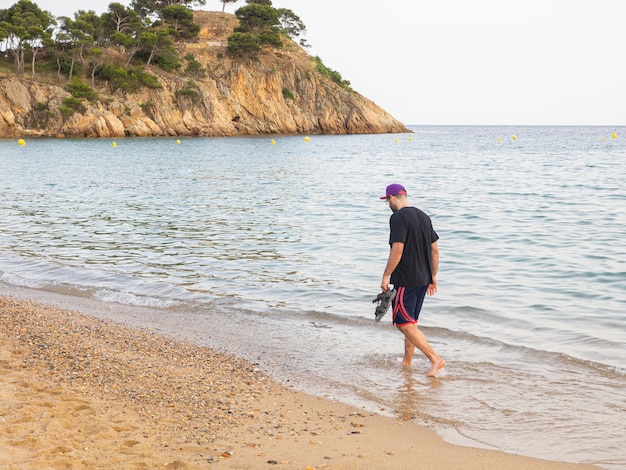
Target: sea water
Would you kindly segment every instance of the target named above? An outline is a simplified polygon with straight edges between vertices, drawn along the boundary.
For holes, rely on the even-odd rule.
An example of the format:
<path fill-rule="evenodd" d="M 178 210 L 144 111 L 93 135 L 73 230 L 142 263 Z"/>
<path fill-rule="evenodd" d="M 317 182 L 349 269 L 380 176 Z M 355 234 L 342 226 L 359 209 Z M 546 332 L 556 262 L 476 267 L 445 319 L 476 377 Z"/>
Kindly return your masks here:
<path fill-rule="evenodd" d="M 0 140 L 0 291 L 34 297 L 144 327 L 231 352 L 260 364 L 276 379 L 298 389 L 431 426 L 452 442 L 501 449 L 508 452 L 562 461 L 594 463 L 610 469 L 626 468 L 626 212 L 626 127 L 415 127 L 412 134 L 385 135 L 200 138 L 118 139 L 115 147 L 110 139 L 28 139 L 22 147 L 14 140 Z M 419 324 L 447 365 L 438 378 L 426 378 L 427 361 L 418 353 L 411 369 L 400 366 L 404 341 L 387 316 L 376 324 L 373 304 L 388 255 L 388 207 L 378 198 L 392 181 L 406 185 L 410 202 L 429 214 L 438 233 L 441 256 L 438 294 L 426 299 Z"/>

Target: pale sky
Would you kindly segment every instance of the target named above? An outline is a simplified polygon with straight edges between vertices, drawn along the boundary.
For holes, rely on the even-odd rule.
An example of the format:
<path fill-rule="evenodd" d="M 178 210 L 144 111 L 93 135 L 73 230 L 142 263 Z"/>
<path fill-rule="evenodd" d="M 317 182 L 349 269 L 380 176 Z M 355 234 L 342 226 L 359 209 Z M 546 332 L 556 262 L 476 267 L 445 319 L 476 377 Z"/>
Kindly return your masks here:
<path fill-rule="evenodd" d="M 353 88 L 408 125 L 451 124 L 562 125 L 626 125 L 626 0 L 527 0 L 523 1 L 491 0 L 396 0 L 389 3 L 359 0 L 273 0 L 273 5 L 290 9 L 301 18 L 307 27 L 306 39 L 311 46 L 308 53 L 320 56 L 324 63 L 350 81 Z M 56 16 L 71 16 L 80 9 L 104 13 L 111 0 L 32 0 Z M 207 0 L 207 4 L 200 9 L 221 11 L 222 3 L 218 0 Z M 242 0 L 225 8 L 231 13 L 246 3 Z M 0 0 L 0 8 L 7 8 L 18 0 Z M 118 0 L 127 6 L 130 1 Z"/>

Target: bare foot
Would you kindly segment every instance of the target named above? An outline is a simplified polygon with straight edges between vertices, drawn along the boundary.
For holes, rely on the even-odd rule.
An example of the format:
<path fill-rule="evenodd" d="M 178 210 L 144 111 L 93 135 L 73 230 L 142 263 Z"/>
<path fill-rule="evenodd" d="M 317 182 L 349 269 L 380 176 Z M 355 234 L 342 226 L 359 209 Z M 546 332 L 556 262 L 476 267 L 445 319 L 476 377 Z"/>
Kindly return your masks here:
<path fill-rule="evenodd" d="M 438 372 L 446 365 L 446 363 L 443 359 L 439 359 L 436 363 L 432 364 L 430 369 L 427 371 L 426 375 L 430 377 L 435 377 Z"/>

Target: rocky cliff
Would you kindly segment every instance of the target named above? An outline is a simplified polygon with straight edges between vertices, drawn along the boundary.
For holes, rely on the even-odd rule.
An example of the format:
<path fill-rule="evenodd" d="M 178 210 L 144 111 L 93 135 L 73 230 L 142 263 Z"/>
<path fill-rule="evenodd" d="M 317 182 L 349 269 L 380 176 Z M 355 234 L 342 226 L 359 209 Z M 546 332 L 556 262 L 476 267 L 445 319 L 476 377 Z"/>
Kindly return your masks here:
<path fill-rule="evenodd" d="M 226 53 L 226 42 L 238 20 L 229 13 L 195 11 L 195 21 L 202 27 L 197 41 L 177 46 L 182 57 L 191 52 L 207 71 L 204 77 L 191 79 L 183 74 L 169 74 L 152 67 L 149 72 L 156 75 L 162 89 L 143 88 L 136 92 L 109 92 L 105 84 L 97 84 L 98 100 L 92 103 L 84 101 L 80 111 L 64 118 L 59 109 L 63 100 L 71 95 L 63 87 L 10 76 L 0 79 L 0 137 L 44 136 L 73 137 L 167 136 L 222 136 L 268 134 L 341 134 L 409 132 L 404 125 L 371 101 L 355 92 L 344 89 L 318 72 L 314 61 L 302 48 L 285 38 L 283 49 L 262 51 L 258 60 L 232 60 Z"/>

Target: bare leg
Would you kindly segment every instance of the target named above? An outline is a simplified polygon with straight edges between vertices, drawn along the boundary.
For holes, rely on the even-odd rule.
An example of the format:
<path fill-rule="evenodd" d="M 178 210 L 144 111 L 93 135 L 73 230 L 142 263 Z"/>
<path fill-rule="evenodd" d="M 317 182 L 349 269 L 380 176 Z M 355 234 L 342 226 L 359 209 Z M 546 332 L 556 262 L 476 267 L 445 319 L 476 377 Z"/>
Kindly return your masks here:
<path fill-rule="evenodd" d="M 411 366 L 415 349 L 415 347 L 405 336 L 404 353 L 404 355 L 402 363 L 403 366 Z"/>
<path fill-rule="evenodd" d="M 407 342 L 418 348 L 428 358 L 432 365 L 425 375 L 434 377 L 445 365 L 445 361 L 440 357 L 436 353 L 429 344 L 424 334 L 418 328 L 416 324 L 410 324 L 408 325 L 398 326 L 398 328 L 405 336 L 405 361 L 407 358 Z M 411 365 L 407 364 L 403 361 L 403 365 Z"/>

